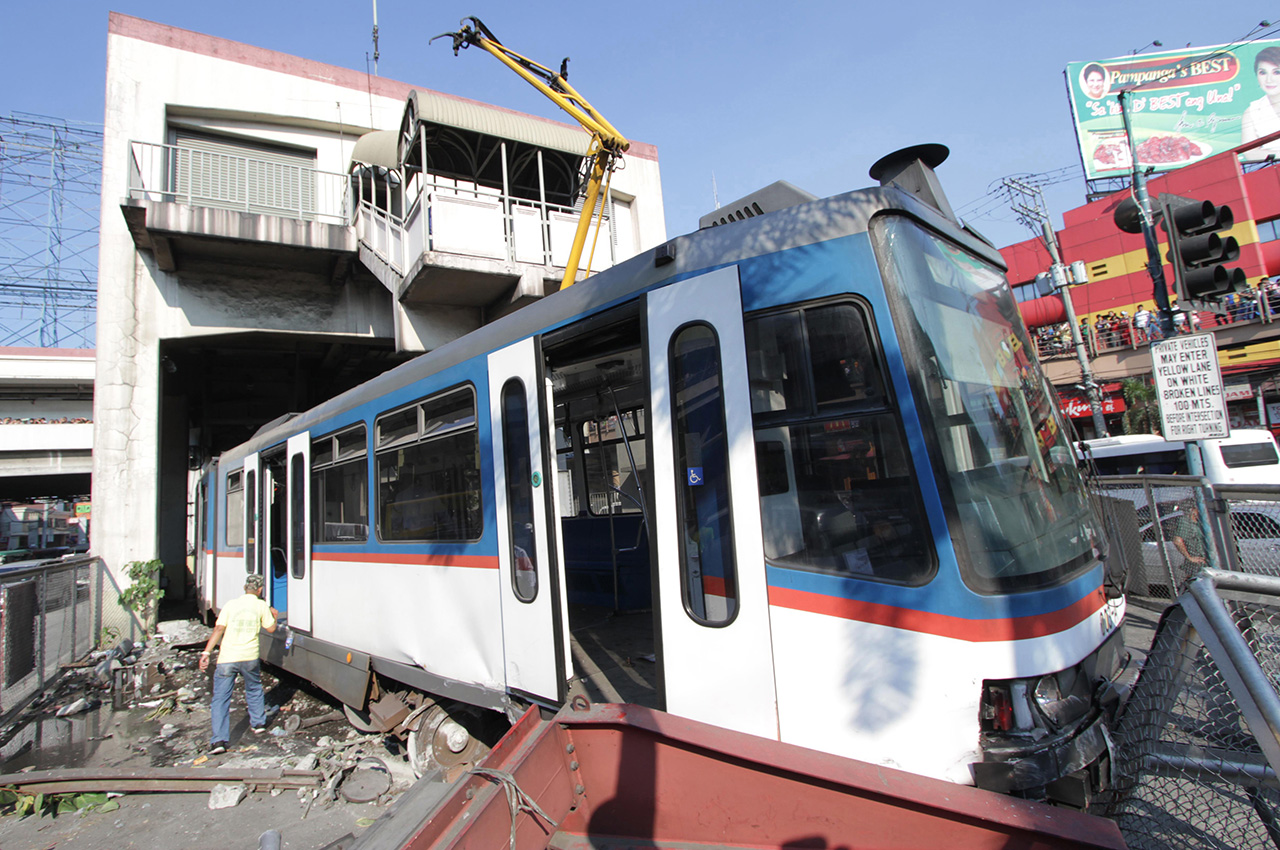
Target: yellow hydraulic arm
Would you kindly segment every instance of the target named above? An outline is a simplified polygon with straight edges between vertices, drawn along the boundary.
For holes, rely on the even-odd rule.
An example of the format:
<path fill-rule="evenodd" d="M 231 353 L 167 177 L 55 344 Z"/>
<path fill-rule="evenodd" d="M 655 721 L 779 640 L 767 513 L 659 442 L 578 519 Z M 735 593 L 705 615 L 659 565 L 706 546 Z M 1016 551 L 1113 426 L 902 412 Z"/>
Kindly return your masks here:
<path fill-rule="evenodd" d="M 588 156 L 590 167 L 582 209 L 561 288 L 572 285 L 575 281 L 591 220 L 595 215 L 598 202 L 603 213 L 600 197 L 602 184 L 607 189 L 608 180 L 623 154 L 629 147 L 629 142 L 578 93 L 567 82 L 567 59 L 563 60 L 559 74 L 505 47 L 479 19 L 474 16 L 462 19 L 461 31 L 440 35 L 453 38 L 454 53 L 473 45 L 482 48 L 518 74 L 575 119 L 592 136 Z"/>

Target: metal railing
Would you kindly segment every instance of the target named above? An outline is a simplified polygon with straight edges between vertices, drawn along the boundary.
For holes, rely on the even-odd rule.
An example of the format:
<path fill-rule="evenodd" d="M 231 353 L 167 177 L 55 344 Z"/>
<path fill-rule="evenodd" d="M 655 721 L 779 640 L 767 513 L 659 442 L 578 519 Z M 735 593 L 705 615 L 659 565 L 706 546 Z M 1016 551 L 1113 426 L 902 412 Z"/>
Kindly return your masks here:
<path fill-rule="evenodd" d="M 166 144 L 130 141 L 128 168 L 128 190 L 131 198 L 274 215 L 346 226 L 352 223 L 349 176 L 288 163 Z"/>
<path fill-rule="evenodd" d="M 1215 311 L 1196 311 L 1174 317 L 1183 320 L 1175 325 L 1175 334 L 1194 333 L 1253 323 L 1269 324 L 1280 318 L 1280 287 L 1269 285 L 1260 290 L 1251 290 L 1237 300 L 1221 304 Z M 1106 318 L 1098 317 L 1091 323 L 1082 323 L 1082 338 L 1091 357 L 1096 357 L 1101 353 L 1126 349 L 1135 350 L 1163 338 L 1158 319 L 1153 317 L 1145 329 L 1136 327 L 1132 316 L 1116 316 Z M 1039 327 L 1032 330 L 1033 340 L 1040 360 L 1075 357 L 1075 350 L 1067 323 Z"/>
<path fill-rule="evenodd" d="M 1093 479 L 1093 496 L 1106 528 L 1112 555 L 1110 571 L 1114 582 L 1130 595 L 1171 600 L 1184 593 L 1203 568 L 1213 567 L 1254 574 L 1280 576 L 1280 485 L 1260 486 L 1221 485 L 1212 488 L 1204 478 L 1147 475 L 1141 476 L 1100 476 Z"/>
<path fill-rule="evenodd" d="M 96 644 L 101 624 L 104 576 L 100 558 L 84 556 L 69 560 L 8 569 L 0 573 L 0 717 L 4 717 L 46 687 L 57 675 L 64 664 L 72 663 L 87 654 Z"/>
<path fill-rule="evenodd" d="M 387 207 L 399 189 L 398 185 L 392 192 L 367 190 L 359 184 L 356 226 L 360 242 L 400 275 L 425 251 L 560 268 L 565 266 L 577 225 L 578 213 L 573 207 L 535 202 L 503 194 L 498 190 L 472 185 L 457 185 L 449 181 L 426 180 L 403 214 Z M 610 216 L 603 216 L 592 262 L 592 271 L 611 266 L 615 261 Z M 593 223 L 586 247 L 590 251 L 597 227 Z M 368 197 L 377 197 L 381 203 L 369 202 Z"/>
<path fill-rule="evenodd" d="M 1133 692 L 1113 728 L 1115 786 L 1105 802 L 1105 813 L 1117 821 L 1130 848 L 1272 848 L 1280 846 L 1280 703 L 1275 686 L 1280 669 L 1280 577 L 1210 570 L 1203 572 L 1160 618 L 1150 649 Z"/>

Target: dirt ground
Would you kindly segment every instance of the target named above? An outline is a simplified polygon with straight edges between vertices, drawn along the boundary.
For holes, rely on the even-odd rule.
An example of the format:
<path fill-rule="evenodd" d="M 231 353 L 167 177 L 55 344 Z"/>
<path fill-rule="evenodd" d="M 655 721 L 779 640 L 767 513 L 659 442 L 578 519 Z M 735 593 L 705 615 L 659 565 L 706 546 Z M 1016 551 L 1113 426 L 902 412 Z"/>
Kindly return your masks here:
<path fill-rule="evenodd" d="M 210 792 L 128 793 L 115 799 L 119 809 L 38 817 L 0 816 L 0 850 L 53 850 L 57 848 L 166 850 L 204 846 L 255 849 L 263 832 L 279 830 L 283 849 L 343 848 L 362 834 L 415 779 L 396 741 L 358 732 L 344 719 L 332 719 L 289 733 L 287 727 L 342 710 L 340 705 L 311 685 L 274 668 L 263 667 L 269 719 L 266 734 L 251 733 L 239 683 L 232 700 L 231 746 L 225 754 L 209 755 L 211 677 L 197 669 L 198 655 L 210 630 L 195 621 L 162 622 L 159 633 L 144 650 L 117 663 L 124 673 L 102 676 L 96 668 L 104 659 L 90 659 L 96 665 L 68 670 L 59 683 L 39 697 L 22 717 L 0 732 L 0 774 L 79 768 L 145 771 L 152 768 L 291 768 L 319 770 L 323 777 L 312 789 L 252 790 L 234 808 L 210 809 Z M 91 706 L 60 718 L 56 713 L 83 699 Z M 104 680 L 123 682 L 123 688 L 104 685 Z"/>

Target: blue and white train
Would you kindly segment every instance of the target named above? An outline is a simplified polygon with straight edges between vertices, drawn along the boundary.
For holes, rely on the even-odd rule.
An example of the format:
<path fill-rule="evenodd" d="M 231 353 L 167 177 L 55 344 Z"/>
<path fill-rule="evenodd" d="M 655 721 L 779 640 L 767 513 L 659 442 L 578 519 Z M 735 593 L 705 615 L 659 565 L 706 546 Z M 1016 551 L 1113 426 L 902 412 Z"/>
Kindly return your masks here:
<path fill-rule="evenodd" d="M 820 200 L 796 196 L 767 211 L 757 203 L 559 292 L 314 408 L 270 424 L 209 467 L 201 488 L 200 600 L 211 613 L 240 593 L 246 573 L 265 573 L 270 600 L 289 624 L 264 645 L 264 658 L 320 684 L 373 726 L 407 728 L 418 761 L 462 759 L 472 746 L 442 706 L 473 706 L 512 714 L 529 703 L 557 706 L 576 695 L 633 701 L 720 726 L 935 777 L 1023 795 L 1084 802 L 1105 783 L 1109 765 L 1106 723 L 1121 694 L 1123 601 L 1105 593 L 1104 544 L 1068 439 L 993 246 L 955 217 L 933 174 L 947 149 L 929 144 L 886 157 L 871 171 L 880 186 Z"/>

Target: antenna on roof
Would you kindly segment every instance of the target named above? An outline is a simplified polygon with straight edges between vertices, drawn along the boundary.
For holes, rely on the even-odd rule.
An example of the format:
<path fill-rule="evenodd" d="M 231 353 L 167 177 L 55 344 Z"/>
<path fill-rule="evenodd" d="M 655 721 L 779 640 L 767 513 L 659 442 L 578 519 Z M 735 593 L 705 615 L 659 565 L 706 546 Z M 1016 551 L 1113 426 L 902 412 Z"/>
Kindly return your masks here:
<path fill-rule="evenodd" d="M 378 63 L 379 55 L 378 41 L 379 31 L 377 19 L 377 0 L 373 0 L 372 4 L 373 12 L 373 26 L 372 30 L 373 50 L 373 75 L 378 76 Z"/>

